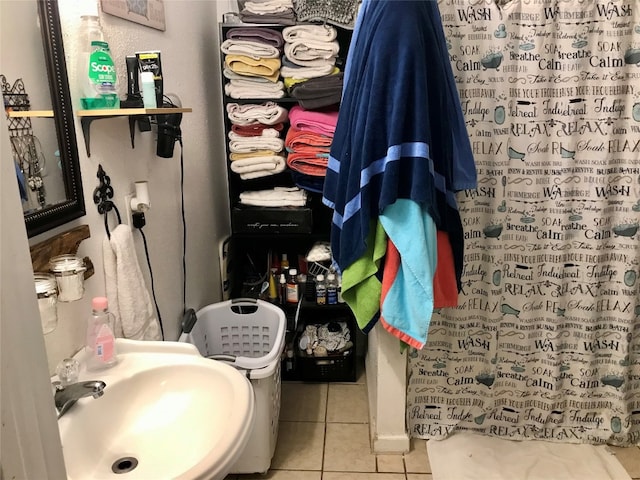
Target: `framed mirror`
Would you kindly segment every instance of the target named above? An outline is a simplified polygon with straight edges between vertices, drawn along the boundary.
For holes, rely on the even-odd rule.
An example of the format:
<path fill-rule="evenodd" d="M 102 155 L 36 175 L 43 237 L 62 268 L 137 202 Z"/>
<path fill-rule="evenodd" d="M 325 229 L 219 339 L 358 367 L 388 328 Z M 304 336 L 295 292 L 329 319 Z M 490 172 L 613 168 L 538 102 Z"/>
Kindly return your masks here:
<path fill-rule="evenodd" d="M 1 2 L 3 22 L 0 41 L 9 50 L 2 52 L 3 62 L 0 73 L 7 69 L 24 82 L 24 89 L 33 101 L 34 110 L 40 110 L 43 105 L 51 105 L 53 118 L 30 117 L 29 125 L 33 124 L 33 136 L 21 133 L 22 139 L 11 138 L 18 179 L 20 184 L 20 165 L 29 164 L 20 161 L 22 151 L 27 153 L 29 157 L 43 159 L 35 173 L 37 179 L 39 170 L 43 170 L 44 189 L 37 190 L 30 175 L 24 173 L 21 194 L 26 190 L 30 195 L 36 192 L 38 201 L 25 205 L 27 195 L 23 195 L 24 218 L 29 238 L 85 215 L 85 208 L 73 114 L 57 0 L 30 0 L 30 2 Z M 35 72 L 28 68 L 21 72 L 21 63 L 16 63 L 15 58 L 24 65 L 28 63 L 24 55 L 38 56 L 41 61 L 34 61 L 42 71 Z M 39 18 L 27 18 L 23 21 L 16 16 L 34 16 Z M 11 30 L 5 22 L 19 26 Z M 30 150 L 41 150 L 36 154 L 29 154 Z M 10 84 L 18 78 L 7 79 Z M 5 109 L 8 101 L 5 95 Z M 50 98 L 39 99 L 44 95 Z M 33 145 L 31 149 L 24 145 Z M 56 183 L 47 185 L 47 181 Z"/>

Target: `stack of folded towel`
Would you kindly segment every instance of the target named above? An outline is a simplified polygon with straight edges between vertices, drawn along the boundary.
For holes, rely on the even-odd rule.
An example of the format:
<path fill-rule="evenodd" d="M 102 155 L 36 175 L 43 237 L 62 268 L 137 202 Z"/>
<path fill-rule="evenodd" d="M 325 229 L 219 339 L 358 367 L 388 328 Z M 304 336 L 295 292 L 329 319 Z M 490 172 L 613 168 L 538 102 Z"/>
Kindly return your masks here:
<path fill-rule="evenodd" d="M 278 207 L 291 206 L 300 207 L 305 206 L 307 198 L 306 192 L 295 187 L 275 187 L 272 189 L 253 191 L 247 191 L 240 193 L 240 204 L 255 206 Z"/>
<path fill-rule="evenodd" d="M 339 72 L 327 76 L 309 79 L 305 81 L 294 83 L 289 87 L 289 94 L 296 99 L 301 106 L 308 110 L 319 109 L 339 104 L 342 96 L 343 80 L 343 73 Z"/>
<path fill-rule="evenodd" d="M 332 143 L 338 116 L 337 110 L 325 111 L 311 111 L 295 105 L 289 112 L 289 118 L 291 125 L 285 138 L 285 146 L 288 153 L 287 164 L 292 172 L 294 182 L 302 189 L 321 193 L 328 162 L 330 148 Z"/>
<path fill-rule="evenodd" d="M 339 103 L 342 90 L 342 76 L 336 62 L 339 52 L 339 46 L 336 29 L 329 25 L 297 25 L 287 27 L 283 30 L 284 46 L 285 55 L 282 60 L 281 74 L 284 78 L 284 83 L 292 97 L 297 98 L 302 106 L 308 109 L 321 108 Z"/>
<path fill-rule="evenodd" d="M 240 1 L 240 11 L 239 13 L 241 21 L 245 23 L 272 23 L 284 25 L 292 25 L 296 23 L 294 9 L 292 0 L 249 0 L 245 1 Z"/>
<path fill-rule="evenodd" d="M 289 118 L 287 110 L 273 102 L 267 102 L 263 104 L 243 104 L 229 103 L 226 108 L 228 117 L 232 125 L 232 129 L 228 132 L 230 169 L 234 172 L 239 174 L 241 179 L 246 180 L 268 176 L 282 172 L 286 166 L 286 159 L 283 153 L 284 149 L 284 142 L 280 136 L 284 123 Z"/>
<path fill-rule="evenodd" d="M 228 81 L 225 85 L 225 94 L 234 99 L 261 98 L 280 98 L 285 95 L 284 84 L 280 79 L 281 57 L 284 41 L 282 35 L 279 31 L 266 28 L 237 27 L 229 30 L 221 47 L 225 62 L 223 74 Z"/>

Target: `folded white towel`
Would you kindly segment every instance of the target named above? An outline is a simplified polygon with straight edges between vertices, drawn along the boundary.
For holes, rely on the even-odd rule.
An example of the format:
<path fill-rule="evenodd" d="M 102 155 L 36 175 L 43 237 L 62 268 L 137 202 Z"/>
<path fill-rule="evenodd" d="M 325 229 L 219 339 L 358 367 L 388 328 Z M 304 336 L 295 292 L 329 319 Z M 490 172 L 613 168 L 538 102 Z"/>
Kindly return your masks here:
<path fill-rule="evenodd" d="M 229 131 L 228 136 L 229 140 L 244 141 L 250 139 L 254 139 L 258 137 L 273 138 L 280 138 L 280 133 L 278 130 L 271 128 L 264 128 L 260 135 L 256 135 L 250 136 L 241 135 L 233 131 Z"/>
<path fill-rule="evenodd" d="M 332 73 L 335 67 L 332 63 L 328 62 L 324 65 L 311 67 L 298 67 L 296 68 L 283 66 L 280 71 L 282 77 L 296 79 L 308 79 L 326 76 Z"/>
<path fill-rule="evenodd" d="M 285 27 L 282 32 L 283 38 L 286 42 L 291 43 L 300 40 L 312 40 L 330 42 L 337 39 L 337 30 L 333 27 L 329 25 L 297 25 Z"/>
<path fill-rule="evenodd" d="M 298 41 L 285 43 L 284 48 L 285 56 L 293 63 L 303 66 L 320 66 L 329 63 L 335 66 L 335 60 L 339 51 L 339 43 L 336 41 L 326 42 L 311 40 L 298 40 Z"/>
<path fill-rule="evenodd" d="M 238 160 L 243 160 L 256 157 L 281 155 L 284 156 L 281 152 L 277 152 L 269 150 L 257 150 L 257 151 L 246 153 L 229 153 L 229 160 L 232 162 Z"/>
<path fill-rule="evenodd" d="M 242 200 L 242 198 L 240 203 L 247 205 L 253 206 L 274 207 L 302 207 L 306 205 L 306 200 L 285 200 L 287 199 L 279 200 L 267 200 L 269 199 L 261 200 Z"/>
<path fill-rule="evenodd" d="M 271 14 L 287 12 L 289 10 L 293 9 L 293 5 L 292 0 L 270 0 L 266 1 L 261 1 L 257 2 L 253 1 L 249 1 L 245 2 L 244 7 L 245 10 L 251 13 L 258 14 Z"/>
<path fill-rule="evenodd" d="M 248 56 L 257 60 L 264 58 L 280 58 L 280 51 L 275 47 L 264 43 L 241 40 L 228 39 L 223 42 L 221 46 L 221 51 L 226 54 L 235 54 Z"/>
<path fill-rule="evenodd" d="M 247 80 L 255 83 L 274 84 L 270 79 L 263 77 L 249 76 L 240 74 L 236 72 L 225 66 L 223 70 L 223 76 L 230 80 Z"/>
<path fill-rule="evenodd" d="M 140 340 L 161 340 L 161 333 L 159 323 L 155 315 L 154 308 L 137 259 L 131 228 L 127 225 L 120 224 L 111 232 L 111 239 L 105 238 L 103 245 L 106 291 L 110 310 L 116 318 L 115 333 L 126 338 Z"/>
<path fill-rule="evenodd" d="M 257 99 L 280 98 L 285 96 L 284 86 L 283 82 L 278 82 L 271 87 L 265 86 L 264 87 L 258 83 L 254 85 L 244 84 L 240 84 L 241 80 L 232 80 L 225 85 L 225 94 L 234 99 Z"/>
<path fill-rule="evenodd" d="M 305 206 L 307 197 L 306 191 L 300 189 L 296 187 L 274 187 L 273 189 L 254 191 L 247 191 L 240 193 L 240 202 L 246 205 L 261 206 Z"/>
<path fill-rule="evenodd" d="M 286 160 L 283 156 L 276 155 L 264 156 L 251 157 L 239 160 L 235 160 L 230 163 L 230 167 L 232 171 L 239 174 L 242 180 L 259 178 L 276 174 L 282 172 L 286 166 Z"/>
<path fill-rule="evenodd" d="M 267 102 L 263 104 L 246 104 L 228 103 L 226 108 L 229 120 L 233 123 L 239 125 L 249 125 L 258 122 L 267 125 L 274 125 L 288 120 L 288 111 L 283 107 L 273 102 Z"/>
<path fill-rule="evenodd" d="M 269 91 L 274 92 L 282 91 L 284 89 L 284 85 L 282 81 L 272 82 L 265 83 L 260 81 L 255 81 L 250 77 L 231 79 L 227 84 L 235 87 L 253 89 L 262 91 L 267 92 Z M 259 77 L 253 77 L 257 79 Z"/>
<path fill-rule="evenodd" d="M 233 153 L 248 153 L 260 150 L 269 150 L 279 152 L 284 149 L 284 140 L 280 138 L 261 137 L 240 137 L 240 139 L 229 141 L 229 150 Z"/>

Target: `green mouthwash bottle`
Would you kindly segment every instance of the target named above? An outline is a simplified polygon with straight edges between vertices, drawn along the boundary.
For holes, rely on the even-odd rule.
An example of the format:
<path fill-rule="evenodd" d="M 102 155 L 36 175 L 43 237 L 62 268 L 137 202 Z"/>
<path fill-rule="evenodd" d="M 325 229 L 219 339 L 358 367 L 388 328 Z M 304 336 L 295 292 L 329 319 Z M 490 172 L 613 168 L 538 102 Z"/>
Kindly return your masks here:
<path fill-rule="evenodd" d="M 105 40 L 101 27 L 98 15 L 82 15 L 81 20 L 82 24 L 80 29 L 81 49 L 79 56 L 77 79 L 79 87 L 80 108 L 86 110 L 120 108 L 120 102 L 117 91 L 117 74 L 108 44 Z"/>

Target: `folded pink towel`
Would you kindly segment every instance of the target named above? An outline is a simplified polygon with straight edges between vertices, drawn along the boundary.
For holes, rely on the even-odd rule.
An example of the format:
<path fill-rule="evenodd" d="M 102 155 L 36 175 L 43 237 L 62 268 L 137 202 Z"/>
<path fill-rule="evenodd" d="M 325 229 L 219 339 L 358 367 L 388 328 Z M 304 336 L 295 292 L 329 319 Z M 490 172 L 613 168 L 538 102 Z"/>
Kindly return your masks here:
<path fill-rule="evenodd" d="M 311 130 L 312 131 L 321 134 L 333 136 L 335 132 L 338 116 L 338 111 L 316 111 L 306 110 L 296 104 L 289 112 L 289 118 L 291 126 L 301 129 Z"/>
<path fill-rule="evenodd" d="M 310 130 L 302 130 L 295 127 L 290 127 L 286 135 L 285 142 L 285 146 L 288 150 L 293 151 L 300 152 L 312 147 L 315 151 L 319 150 L 328 153 L 333 140 L 333 136 L 318 133 Z"/>

